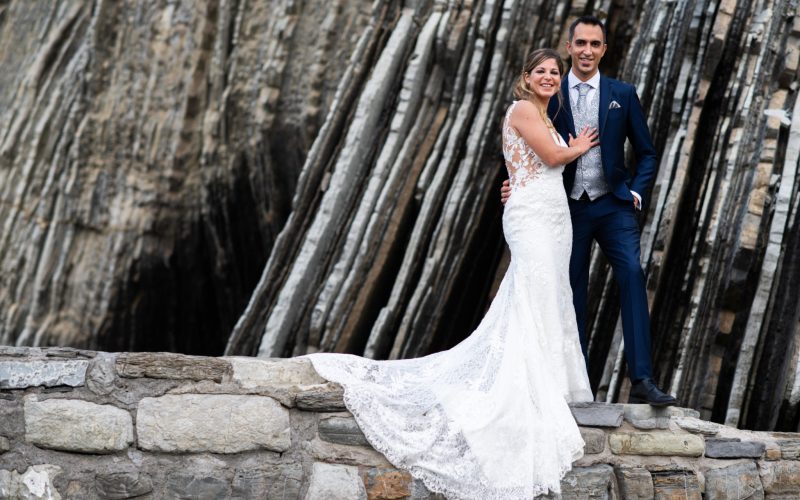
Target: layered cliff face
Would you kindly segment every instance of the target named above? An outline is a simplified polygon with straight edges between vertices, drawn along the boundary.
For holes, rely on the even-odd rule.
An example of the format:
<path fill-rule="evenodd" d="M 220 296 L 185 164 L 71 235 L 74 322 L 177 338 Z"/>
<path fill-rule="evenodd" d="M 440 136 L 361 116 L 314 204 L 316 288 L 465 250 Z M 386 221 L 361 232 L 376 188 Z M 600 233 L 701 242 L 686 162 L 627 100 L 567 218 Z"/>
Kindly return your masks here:
<path fill-rule="evenodd" d="M 500 153 L 500 122 L 525 53 L 538 46 L 564 46 L 567 25 L 578 15 L 593 12 L 608 20 L 610 49 L 600 70 L 637 85 L 660 156 L 660 168 L 643 221 L 642 251 L 653 315 L 655 358 L 659 381 L 706 418 L 752 428 L 797 429 L 800 419 L 797 189 L 800 113 L 796 112 L 800 26 L 797 2 L 763 0 L 639 2 L 480 1 L 264 2 L 198 0 L 182 2 L 0 2 L 0 267 L 0 344 L 88 346 L 116 350 L 174 350 L 197 353 L 228 353 L 282 356 L 328 349 L 389 358 L 416 356 L 455 345 L 479 322 L 507 262 L 500 224 L 499 184 L 505 176 Z M 602 401 L 627 400 L 615 284 L 605 261 L 598 251 L 592 259 L 590 370 Z"/>
<path fill-rule="evenodd" d="M 370 8 L 359 3 L 326 2 L 162 2 L 138 1 L 2 2 L 0 18 L 0 249 L 0 343 L 99 346 L 120 350 L 169 350 L 220 354 L 288 214 L 299 171 L 333 100 L 334 93 L 370 17 Z"/>

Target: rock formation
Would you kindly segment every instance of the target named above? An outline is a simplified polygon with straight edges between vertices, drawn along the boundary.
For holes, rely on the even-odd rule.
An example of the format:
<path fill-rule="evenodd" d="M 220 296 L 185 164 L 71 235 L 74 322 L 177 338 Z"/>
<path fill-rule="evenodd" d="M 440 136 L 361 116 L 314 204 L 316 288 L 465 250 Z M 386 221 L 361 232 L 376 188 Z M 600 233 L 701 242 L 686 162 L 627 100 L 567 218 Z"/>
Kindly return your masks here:
<path fill-rule="evenodd" d="M 622 2 L 490 1 L 261 2 L 198 0 L 166 4 L 77 0 L 73 2 L 0 2 L 0 342 L 23 345 L 69 345 L 118 350 L 172 350 L 195 353 L 229 353 L 277 357 L 327 349 L 390 358 L 417 356 L 454 345 L 476 326 L 507 263 L 500 225 L 499 185 L 504 176 L 499 144 L 499 123 L 524 56 L 532 47 L 564 45 L 567 25 L 578 15 L 593 12 L 608 20 L 610 49 L 600 70 L 637 85 L 660 156 L 660 168 L 643 221 L 643 258 L 653 315 L 655 358 L 659 381 L 705 418 L 749 428 L 796 430 L 800 424 L 799 266 L 797 206 L 800 121 L 797 102 L 800 19 L 796 0 Z M 615 283 L 599 251 L 592 259 L 590 368 L 601 401 L 627 400 Z"/>

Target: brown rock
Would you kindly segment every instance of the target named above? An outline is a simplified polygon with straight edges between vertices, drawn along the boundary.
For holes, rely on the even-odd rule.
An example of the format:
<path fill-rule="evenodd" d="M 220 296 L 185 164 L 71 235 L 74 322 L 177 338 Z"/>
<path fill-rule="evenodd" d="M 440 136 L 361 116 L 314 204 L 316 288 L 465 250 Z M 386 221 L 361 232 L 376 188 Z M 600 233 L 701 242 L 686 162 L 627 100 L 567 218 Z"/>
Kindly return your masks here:
<path fill-rule="evenodd" d="M 765 493 L 768 495 L 798 495 L 794 498 L 800 497 L 800 461 L 780 461 L 776 462 L 764 461 L 758 461 L 759 472 Z"/>
<path fill-rule="evenodd" d="M 166 353 L 155 353 L 144 352 L 140 353 L 121 353 L 116 360 L 116 371 L 120 376 L 132 378 L 144 377 L 162 379 L 191 380 L 210 380 L 221 382 L 224 375 L 229 372 L 231 368 L 230 363 L 223 359 Z"/>
<path fill-rule="evenodd" d="M 702 496 L 698 480 L 694 472 L 688 470 L 677 469 L 673 470 L 665 470 L 652 472 L 654 492 L 654 500 L 676 500 L 680 499 L 689 500 L 701 500 Z"/>
<path fill-rule="evenodd" d="M 403 499 L 410 496 L 413 479 L 408 472 L 395 469 L 375 468 L 359 467 L 359 473 L 365 485 L 367 493 L 368 500 L 388 500 Z"/>

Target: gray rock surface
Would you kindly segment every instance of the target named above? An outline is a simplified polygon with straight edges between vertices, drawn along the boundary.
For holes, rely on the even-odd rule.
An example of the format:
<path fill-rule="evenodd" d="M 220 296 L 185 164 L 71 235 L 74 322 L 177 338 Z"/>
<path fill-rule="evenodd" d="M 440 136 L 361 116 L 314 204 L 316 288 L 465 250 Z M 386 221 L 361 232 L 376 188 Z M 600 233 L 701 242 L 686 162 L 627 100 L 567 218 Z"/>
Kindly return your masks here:
<path fill-rule="evenodd" d="M 624 407 L 624 420 L 639 429 L 669 429 L 671 414 L 671 408 L 658 408 L 644 404 L 626 404 Z"/>
<path fill-rule="evenodd" d="M 190 471 L 185 472 L 178 472 L 168 475 L 165 487 L 165 494 L 166 498 L 181 498 L 203 500 L 215 500 L 231 497 L 230 493 L 231 485 L 227 478 L 210 476 L 205 474 L 195 474 Z"/>
<path fill-rule="evenodd" d="M 571 411 L 578 424 L 582 426 L 605 427 L 618 427 L 622 425 L 624 410 L 624 405 L 620 404 L 588 403 L 571 403 L 570 406 Z"/>
<path fill-rule="evenodd" d="M 85 401 L 64 399 L 51 399 L 41 402 L 29 397 L 25 402 L 24 408 L 25 416 L 25 439 L 39 447 L 87 453 L 107 453 L 126 449 L 133 441 L 133 427 L 130 413 L 126 411 L 110 405 L 101 405 Z"/>
<path fill-rule="evenodd" d="M 22 404 L 18 401 L 12 401 L 0 399 L 0 435 L 9 436 L 22 435 L 24 432 L 24 421 Z"/>
<path fill-rule="evenodd" d="M 10 450 L 10 443 L 8 439 L 6 437 L 0 436 L 0 454 L 1 454 L 9 450 Z"/>
<path fill-rule="evenodd" d="M 780 448 L 781 452 L 781 457 L 786 460 L 800 460 L 800 438 L 796 438 L 794 439 L 778 439 L 777 442 Z"/>
<path fill-rule="evenodd" d="M 48 464 L 32 465 L 21 474 L 13 470 L 11 471 L 0 469 L 0 498 L 4 499 L 27 500 L 60 500 L 62 497 L 53 484 L 53 479 L 61 472 L 61 468 Z"/>
<path fill-rule="evenodd" d="M 122 353 L 117 356 L 115 365 L 117 373 L 121 376 L 135 378 L 142 377 L 181 380 L 213 380 L 220 383 L 224 375 L 230 373 L 230 363 L 223 358 L 217 358 L 164 353 L 154 353 L 142 352 L 140 353 Z"/>
<path fill-rule="evenodd" d="M 27 387 L 44 386 L 50 387 L 63 385 L 75 387 L 83 385 L 88 364 L 88 360 L 2 360 L 0 364 L 0 388 L 22 389 Z"/>
<path fill-rule="evenodd" d="M 330 416 L 328 417 L 320 418 L 318 425 L 318 432 L 321 439 L 333 443 L 352 445 L 369 446 L 369 443 L 353 417 L 344 417 Z"/>
<path fill-rule="evenodd" d="M 654 496 L 654 489 L 652 476 L 648 470 L 642 467 L 618 466 L 614 468 L 617 479 L 619 485 L 621 498 L 625 500 L 651 500 Z"/>
<path fill-rule="evenodd" d="M 152 481 L 146 474 L 142 474 L 136 471 L 125 471 L 121 472 L 100 473 L 96 475 L 95 481 L 97 494 L 102 498 L 113 499 L 124 499 L 136 497 L 149 493 L 153 491 L 153 485 Z"/>
<path fill-rule="evenodd" d="M 107 395 L 114 391 L 116 378 L 115 364 L 116 356 L 105 353 L 101 353 L 89 362 L 85 380 L 87 389 L 98 395 Z"/>
<path fill-rule="evenodd" d="M 705 456 L 712 458 L 761 458 L 765 450 L 765 444 L 761 442 L 747 441 L 742 441 L 737 438 L 710 438 L 705 441 L 706 447 Z"/>
<path fill-rule="evenodd" d="M 197 452 L 232 453 L 263 448 L 278 451 L 286 451 L 290 445 L 289 411 L 271 398 L 262 396 L 218 395 L 187 394 L 183 395 L 167 395 L 156 398 L 143 398 L 139 404 L 136 421 L 139 447 L 146 450 L 170 452 Z"/>
<path fill-rule="evenodd" d="M 364 484 L 358 473 L 357 467 L 352 466 L 314 462 L 308 489 L 304 499 L 309 500 L 367 500 L 367 494 Z"/>
<path fill-rule="evenodd" d="M 580 430 L 582 437 L 585 443 L 584 453 L 589 454 L 594 454 L 601 453 L 604 451 L 606 443 L 606 434 L 602 430 L 590 428 L 581 427 Z"/>
<path fill-rule="evenodd" d="M 330 411 L 340 411 L 346 409 L 342 400 L 343 394 L 343 389 L 338 384 L 330 383 L 315 385 L 304 388 L 297 393 L 295 402 L 297 407 L 304 410 L 325 412 Z"/>
<path fill-rule="evenodd" d="M 681 428 L 689 432 L 700 434 L 706 436 L 716 436 L 722 427 L 721 425 L 713 422 L 706 421 L 693 417 L 677 417 L 675 420 L 676 424 Z"/>
<path fill-rule="evenodd" d="M 705 500 L 746 499 L 764 499 L 764 493 L 757 466 L 751 462 L 734 464 L 723 468 L 707 470 L 705 474 Z"/>
<path fill-rule="evenodd" d="M 232 369 L 232 380 L 244 388 L 250 388 L 285 386 L 305 386 L 326 383 L 325 379 L 319 376 L 308 359 L 291 358 L 287 359 L 265 359 L 249 357 L 229 357 L 223 358 L 230 362 Z"/>
<path fill-rule="evenodd" d="M 613 469 L 610 465 L 603 464 L 589 467 L 576 467 L 567 473 L 561 482 L 563 498 L 619 499 L 619 491 Z"/>

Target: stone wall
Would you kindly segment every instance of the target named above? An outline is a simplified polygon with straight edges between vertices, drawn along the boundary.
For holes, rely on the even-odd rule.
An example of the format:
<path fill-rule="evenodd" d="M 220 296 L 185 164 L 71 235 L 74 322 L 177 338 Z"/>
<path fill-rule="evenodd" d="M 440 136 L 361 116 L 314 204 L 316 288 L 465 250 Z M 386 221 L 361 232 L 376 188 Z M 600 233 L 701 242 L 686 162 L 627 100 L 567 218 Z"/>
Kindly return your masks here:
<path fill-rule="evenodd" d="M 211 358 L 159 353 L 104 353 L 61 348 L 44 349 L 0 347 L 0 498 L 141 498 L 416 499 L 436 498 L 406 472 L 395 469 L 367 443 L 350 414 L 343 408 L 341 388 L 320 378 L 307 361 L 294 359 Z M 573 405 L 573 411 L 586 440 L 586 454 L 563 481 L 564 498 L 797 498 L 800 494 L 800 434 L 743 431 L 698 419 L 695 410 L 676 408 L 655 410 L 646 405 L 592 404 Z"/>

